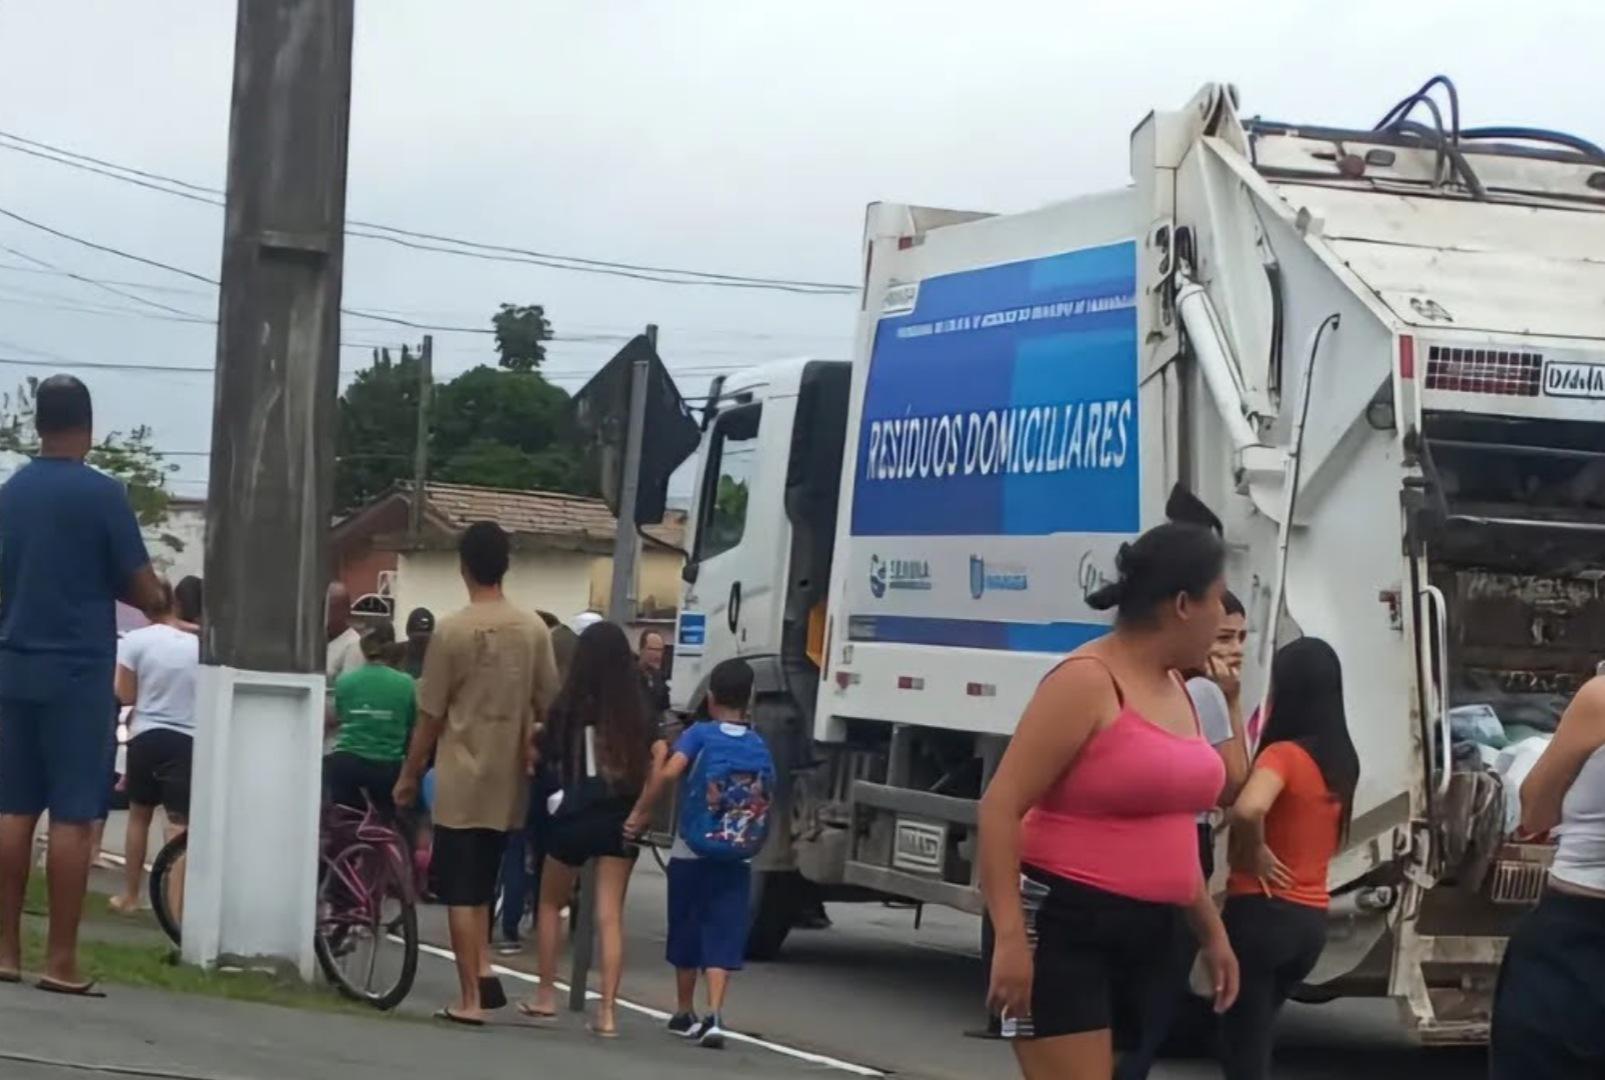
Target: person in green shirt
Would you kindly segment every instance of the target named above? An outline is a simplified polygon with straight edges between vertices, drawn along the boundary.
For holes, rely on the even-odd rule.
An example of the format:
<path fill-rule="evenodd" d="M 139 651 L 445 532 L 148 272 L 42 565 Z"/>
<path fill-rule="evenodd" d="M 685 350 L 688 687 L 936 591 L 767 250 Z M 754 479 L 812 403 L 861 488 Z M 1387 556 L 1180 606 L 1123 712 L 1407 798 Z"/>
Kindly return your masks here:
<path fill-rule="evenodd" d="M 416 690 L 414 680 L 399 669 L 405 650 L 396 643 L 393 624 L 384 622 L 371 625 L 360 638 L 365 664 L 339 678 L 335 684 L 330 721 L 335 731 L 334 749 L 325 760 L 325 784 L 333 803 L 365 810 L 369 801 L 386 817 L 394 815 L 392 791 L 399 776 L 416 714 Z"/>

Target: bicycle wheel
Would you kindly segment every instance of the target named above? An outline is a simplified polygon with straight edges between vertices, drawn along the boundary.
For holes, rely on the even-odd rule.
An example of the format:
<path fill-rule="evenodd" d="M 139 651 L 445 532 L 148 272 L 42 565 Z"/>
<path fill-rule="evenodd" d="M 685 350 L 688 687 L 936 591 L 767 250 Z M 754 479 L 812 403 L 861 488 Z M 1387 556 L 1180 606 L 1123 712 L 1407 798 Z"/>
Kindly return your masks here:
<path fill-rule="evenodd" d="M 416 912 L 400 868 L 389 853 L 374 845 L 358 842 L 324 859 L 318 893 L 315 951 L 324 974 L 343 995 L 382 1010 L 393 1009 L 403 1001 L 413 985 L 417 971 L 419 937 Z"/>
<path fill-rule="evenodd" d="M 149 893 L 153 912 L 161 928 L 175 945 L 181 945 L 183 878 L 186 862 L 188 834 L 186 830 L 165 844 L 154 860 L 150 874 Z"/>

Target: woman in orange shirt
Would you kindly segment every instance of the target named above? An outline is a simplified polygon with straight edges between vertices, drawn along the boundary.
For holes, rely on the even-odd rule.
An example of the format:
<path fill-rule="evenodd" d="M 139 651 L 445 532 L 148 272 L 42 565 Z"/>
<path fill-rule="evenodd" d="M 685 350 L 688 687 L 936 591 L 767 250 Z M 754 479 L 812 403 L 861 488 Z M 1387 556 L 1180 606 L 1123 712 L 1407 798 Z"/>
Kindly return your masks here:
<path fill-rule="evenodd" d="M 1226 1080 L 1259 1080 L 1270 1077 L 1275 1020 L 1290 993 L 1314 968 L 1327 940 L 1328 866 L 1348 828 L 1360 764 L 1346 725 L 1340 661 L 1331 647 L 1319 638 L 1302 638 L 1279 650 L 1272 665 L 1272 700 L 1261 744 L 1248 780 L 1230 812 L 1228 900 L 1222 917 L 1241 966 L 1240 994 L 1222 1023 Z"/>

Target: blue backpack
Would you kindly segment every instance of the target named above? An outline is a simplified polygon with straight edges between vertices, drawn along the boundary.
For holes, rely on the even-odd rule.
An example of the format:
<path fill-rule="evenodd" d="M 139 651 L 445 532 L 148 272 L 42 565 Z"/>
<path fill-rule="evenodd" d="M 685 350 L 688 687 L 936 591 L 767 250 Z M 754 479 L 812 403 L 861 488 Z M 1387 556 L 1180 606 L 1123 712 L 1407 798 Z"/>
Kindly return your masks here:
<path fill-rule="evenodd" d="M 715 724 L 684 781 L 679 818 L 679 835 L 695 855 L 711 860 L 744 861 L 753 858 L 761 849 L 767 837 L 776 779 L 773 758 L 763 738 L 750 728 L 742 735 L 730 735 Z"/>

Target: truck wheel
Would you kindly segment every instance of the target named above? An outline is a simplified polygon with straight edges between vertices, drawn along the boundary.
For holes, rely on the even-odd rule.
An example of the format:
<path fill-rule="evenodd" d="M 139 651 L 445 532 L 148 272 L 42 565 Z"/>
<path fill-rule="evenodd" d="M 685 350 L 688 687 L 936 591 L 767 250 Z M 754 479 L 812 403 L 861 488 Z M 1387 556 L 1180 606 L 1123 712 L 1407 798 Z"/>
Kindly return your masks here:
<path fill-rule="evenodd" d="M 746 952 L 748 960 L 767 961 L 776 958 L 795 921 L 803 881 L 796 871 L 753 872 L 749 910 L 749 929 Z"/>

